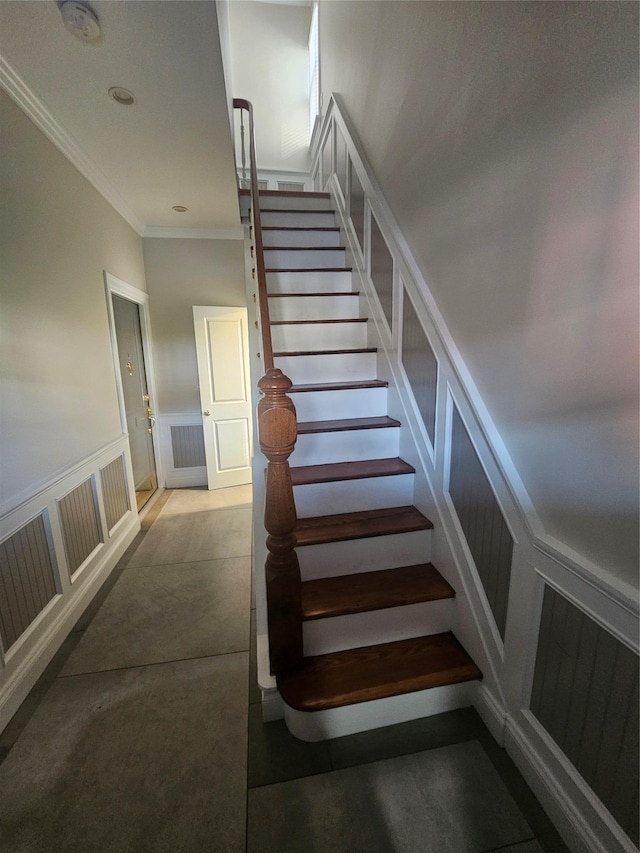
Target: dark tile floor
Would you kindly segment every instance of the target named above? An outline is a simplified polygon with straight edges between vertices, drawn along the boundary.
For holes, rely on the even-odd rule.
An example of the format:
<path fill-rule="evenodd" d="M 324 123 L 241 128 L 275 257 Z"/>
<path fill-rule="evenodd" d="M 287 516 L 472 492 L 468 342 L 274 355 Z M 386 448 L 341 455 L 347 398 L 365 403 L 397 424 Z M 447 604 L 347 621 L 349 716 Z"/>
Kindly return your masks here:
<path fill-rule="evenodd" d="M 564 845 L 508 756 L 493 740 L 473 708 L 321 743 L 304 743 L 290 736 L 283 722 L 262 724 L 255 654 L 255 613 L 250 588 L 250 488 L 241 487 L 214 493 L 198 490 L 165 491 L 147 513 L 140 533 L 0 738 L 0 850 L 7 853 L 173 851 L 201 851 L 263 853 L 489 853 L 567 853 Z"/>

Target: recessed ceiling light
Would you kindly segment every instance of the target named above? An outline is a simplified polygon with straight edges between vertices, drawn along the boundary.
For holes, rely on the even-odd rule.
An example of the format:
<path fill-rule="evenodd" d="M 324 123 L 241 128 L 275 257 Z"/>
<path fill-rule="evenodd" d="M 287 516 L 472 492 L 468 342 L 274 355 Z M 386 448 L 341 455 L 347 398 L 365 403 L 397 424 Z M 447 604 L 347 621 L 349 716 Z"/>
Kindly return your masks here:
<path fill-rule="evenodd" d="M 188 211 L 188 208 L 184 206 L 180 205 L 176 205 L 172 207 L 172 210 L 179 213 L 183 213 Z"/>
<path fill-rule="evenodd" d="M 127 106 L 133 105 L 136 101 L 135 96 L 128 90 L 122 87 L 111 87 L 108 91 L 109 96 L 119 104 Z"/>
<path fill-rule="evenodd" d="M 59 5 L 63 22 L 68 31 L 81 40 L 87 42 L 93 42 L 99 39 L 101 32 L 97 16 L 90 8 L 74 0 L 66 0 Z"/>

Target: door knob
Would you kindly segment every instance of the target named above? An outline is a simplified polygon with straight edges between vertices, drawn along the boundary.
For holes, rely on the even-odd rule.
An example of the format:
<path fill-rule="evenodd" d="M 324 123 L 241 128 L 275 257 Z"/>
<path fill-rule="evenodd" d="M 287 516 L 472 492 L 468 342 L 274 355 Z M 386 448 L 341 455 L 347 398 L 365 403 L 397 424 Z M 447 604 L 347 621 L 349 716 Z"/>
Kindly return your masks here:
<path fill-rule="evenodd" d="M 206 410 L 202 413 L 206 416 L 210 416 L 211 413 L 210 410 Z"/>

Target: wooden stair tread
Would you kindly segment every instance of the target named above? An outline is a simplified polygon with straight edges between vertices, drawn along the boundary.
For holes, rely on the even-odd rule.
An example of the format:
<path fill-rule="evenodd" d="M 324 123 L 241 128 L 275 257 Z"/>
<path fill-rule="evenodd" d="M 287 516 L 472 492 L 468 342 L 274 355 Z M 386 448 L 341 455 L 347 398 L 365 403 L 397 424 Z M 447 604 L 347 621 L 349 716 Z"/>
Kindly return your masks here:
<path fill-rule="evenodd" d="M 359 479 L 401 475 L 415 473 L 415 468 L 400 458 L 390 458 L 330 463 L 294 467 L 290 467 L 292 485 L 296 486 L 320 483 L 325 483 Z"/>
<path fill-rule="evenodd" d="M 319 272 L 323 273 L 336 272 L 352 272 L 352 267 L 336 267 L 334 268 L 326 267 L 320 268 L 266 268 L 264 273 L 290 273 Z"/>
<path fill-rule="evenodd" d="M 385 415 L 381 416 L 335 420 L 298 422 L 297 431 L 298 435 L 359 430 L 366 429 L 392 428 L 401 426 L 400 422 Z"/>
<path fill-rule="evenodd" d="M 424 602 L 453 598 L 456 593 L 431 563 L 312 580 L 302 583 L 302 608 L 304 621 L 371 611 Z"/>
<path fill-rule="evenodd" d="M 300 351 L 282 351 L 273 353 L 273 357 L 313 356 L 318 355 L 352 354 L 373 353 L 377 352 L 377 348 L 373 347 L 367 347 L 365 348 L 352 348 L 338 349 L 322 350 Z"/>
<path fill-rule="evenodd" d="M 300 191 L 286 190 L 266 190 L 263 189 L 259 190 L 259 197 L 296 197 L 317 198 L 330 199 L 330 194 L 326 192 Z M 250 194 L 250 190 L 246 189 L 241 189 L 239 194 Z"/>
<path fill-rule="evenodd" d="M 433 523 L 413 506 L 405 506 L 321 516 L 298 519 L 295 531 L 298 546 L 321 544 L 325 543 L 432 529 Z"/>
<path fill-rule="evenodd" d="M 345 246 L 340 246 L 287 246 L 263 246 L 265 252 L 270 251 L 319 251 L 323 252 L 328 251 L 345 251 Z"/>
<path fill-rule="evenodd" d="M 278 688 L 284 701 L 292 708 L 301 711 L 319 711 L 482 678 L 481 672 L 452 633 L 438 634 L 306 658 L 301 669 L 277 676 Z"/>
<path fill-rule="evenodd" d="M 337 324 L 360 323 L 368 323 L 368 318 L 340 318 L 338 319 L 328 319 L 298 320 L 288 320 L 270 321 L 270 325 L 275 326 L 281 326 L 285 325 L 289 326 L 296 325 L 315 325 Z"/>
<path fill-rule="evenodd" d="M 388 388 L 388 382 L 384 380 L 373 379 L 371 380 L 355 380 L 351 382 L 337 382 L 310 384 L 300 384 L 292 386 L 288 393 L 300 393 L 322 391 L 354 390 L 376 388 Z"/>
<path fill-rule="evenodd" d="M 301 209 L 289 208 L 284 209 L 280 208 L 267 208 L 260 206 L 260 213 L 284 213 L 307 214 L 335 214 L 335 209 L 317 209 L 305 208 Z"/>
<path fill-rule="evenodd" d="M 360 293 L 359 291 L 350 291 L 346 292 L 298 292 L 276 293 L 267 293 L 268 298 L 279 298 L 302 297 L 326 297 L 324 298 L 351 296 L 359 297 Z"/>
<path fill-rule="evenodd" d="M 262 226 L 262 231 L 284 231 L 299 232 L 303 231 L 336 232 L 340 231 L 339 226 Z"/>

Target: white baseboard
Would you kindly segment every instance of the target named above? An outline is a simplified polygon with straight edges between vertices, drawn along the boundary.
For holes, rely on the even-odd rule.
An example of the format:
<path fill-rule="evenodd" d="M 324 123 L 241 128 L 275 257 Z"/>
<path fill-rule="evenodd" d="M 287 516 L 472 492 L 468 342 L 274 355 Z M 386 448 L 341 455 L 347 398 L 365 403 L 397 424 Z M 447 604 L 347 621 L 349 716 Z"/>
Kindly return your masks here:
<path fill-rule="evenodd" d="M 504 746 L 507 717 L 506 711 L 499 703 L 485 684 L 479 683 L 477 687 L 474 705 L 479 715 L 494 738 L 500 746 Z"/>

